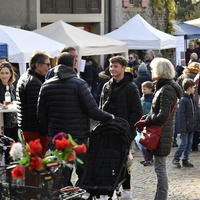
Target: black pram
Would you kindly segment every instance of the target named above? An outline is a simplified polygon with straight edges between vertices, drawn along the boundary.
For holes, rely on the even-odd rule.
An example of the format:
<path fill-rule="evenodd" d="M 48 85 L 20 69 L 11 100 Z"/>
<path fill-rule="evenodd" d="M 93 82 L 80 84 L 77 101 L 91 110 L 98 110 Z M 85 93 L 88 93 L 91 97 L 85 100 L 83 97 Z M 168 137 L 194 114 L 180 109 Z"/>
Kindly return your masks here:
<path fill-rule="evenodd" d="M 84 189 L 88 192 L 93 196 L 106 195 L 112 197 L 114 190 L 121 185 L 124 178 L 125 177 L 127 157 L 129 152 L 130 144 L 131 143 L 130 138 L 131 131 L 128 123 L 125 119 L 117 118 L 104 123 L 98 123 L 91 133 L 88 151 L 88 160 L 85 172 L 81 181 L 78 185 L 80 188 Z"/>

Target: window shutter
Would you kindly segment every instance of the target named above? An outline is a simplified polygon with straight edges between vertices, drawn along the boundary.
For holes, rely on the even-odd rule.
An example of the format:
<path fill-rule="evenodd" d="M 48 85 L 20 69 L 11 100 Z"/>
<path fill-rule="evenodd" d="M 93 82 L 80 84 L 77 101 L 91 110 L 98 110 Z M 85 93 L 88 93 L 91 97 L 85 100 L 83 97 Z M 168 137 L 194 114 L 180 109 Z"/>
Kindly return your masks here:
<path fill-rule="evenodd" d="M 148 0 L 142 0 L 141 2 L 141 6 L 144 7 L 148 7 Z"/>
<path fill-rule="evenodd" d="M 90 0 L 90 3 L 91 13 L 101 13 L 101 0 Z"/>
<path fill-rule="evenodd" d="M 73 0 L 74 5 L 73 6 L 73 13 L 87 13 L 88 9 L 88 0 Z"/>
<path fill-rule="evenodd" d="M 41 11 L 39 12 L 44 13 L 55 13 L 55 4 L 54 0 L 42 0 L 40 1 L 40 5 Z"/>
<path fill-rule="evenodd" d="M 56 13 L 72 13 L 72 0 L 56 0 Z"/>
<path fill-rule="evenodd" d="M 129 7 L 129 0 L 124 0 L 122 1 L 123 5 L 124 8 Z"/>

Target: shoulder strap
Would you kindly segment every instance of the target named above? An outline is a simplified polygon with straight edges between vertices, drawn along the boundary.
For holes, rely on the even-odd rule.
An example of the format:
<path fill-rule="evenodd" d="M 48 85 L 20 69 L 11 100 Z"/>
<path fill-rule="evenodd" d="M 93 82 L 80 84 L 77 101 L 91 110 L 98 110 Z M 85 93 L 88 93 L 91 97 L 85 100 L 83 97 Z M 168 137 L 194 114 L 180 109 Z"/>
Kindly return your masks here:
<path fill-rule="evenodd" d="M 177 101 L 177 98 L 176 101 L 172 109 L 171 110 L 169 118 L 167 120 L 163 125 L 163 126 L 166 125 L 172 114 L 176 105 Z"/>

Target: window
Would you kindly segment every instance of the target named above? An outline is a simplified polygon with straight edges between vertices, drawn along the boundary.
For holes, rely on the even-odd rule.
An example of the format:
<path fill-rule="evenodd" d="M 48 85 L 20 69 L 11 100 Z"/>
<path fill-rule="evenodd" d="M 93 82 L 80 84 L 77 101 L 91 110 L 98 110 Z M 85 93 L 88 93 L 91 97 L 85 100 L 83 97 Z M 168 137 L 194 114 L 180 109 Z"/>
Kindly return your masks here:
<path fill-rule="evenodd" d="M 81 13 L 101 13 L 101 0 L 41 0 L 40 3 L 41 9 L 41 13 Z"/>

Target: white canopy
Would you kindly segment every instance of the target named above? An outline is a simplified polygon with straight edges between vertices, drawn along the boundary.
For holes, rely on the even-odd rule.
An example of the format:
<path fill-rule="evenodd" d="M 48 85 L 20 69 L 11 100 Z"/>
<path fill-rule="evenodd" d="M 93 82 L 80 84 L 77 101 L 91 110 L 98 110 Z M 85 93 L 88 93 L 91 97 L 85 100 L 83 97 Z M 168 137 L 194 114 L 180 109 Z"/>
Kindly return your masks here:
<path fill-rule="evenodd" d="M 175 48 L 176 46 L 176 37 L 168 34 L 156 29 L 153 27 L 147 22 L 138 14 L 137 14 L 123 25 L 116 30 L 113 31 L 105 35 L 105 37 L 111 38 L 122 41 L 128 43 L 128 49 L 133 49 L 137 50 L 150 49 L 158 50 L 162 49 Z"/>
<path fill-rule="evenodd" d="M 200 18 L 198 18 L 196 19 L 183 22 L 185 23 L 196 26 L 200 27 Z"/>
<path fill-rule="evenodd" d="M 1 25 L 0 26 L 0 43 L 2 43 L 7 44 L 8 50 L 8 57 L 9 61 L 15 63 L 19 63 L 20 71 L 21 76 L 26 70 L 26 63 L 29 62 L 31 54 L 36 50 L 46 51 L 47 52 L 53 57 L 55 57 L 59 55 L 60 49 L 64 47 L 65 45 L 48 38 L 33 32 Z"/>
<path fill-rule="evenodd" d="M 33 32 L 35 32 L 62 43 L 68 46 L 73 46 L 77 51 L 79 56 L 78 61 L 78 68 L 79 68 L 82 56 L 94 55 L 109 54 L 114 53 L 125 52 L 127 56 L 128 54 L 128 47 L 127 43 L 108 38 L 82 30 L 81 29 L 68 24 L 60 20 L 59 21 L 38 29 Z"/>

